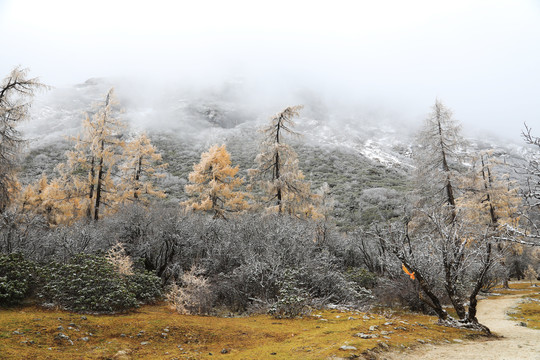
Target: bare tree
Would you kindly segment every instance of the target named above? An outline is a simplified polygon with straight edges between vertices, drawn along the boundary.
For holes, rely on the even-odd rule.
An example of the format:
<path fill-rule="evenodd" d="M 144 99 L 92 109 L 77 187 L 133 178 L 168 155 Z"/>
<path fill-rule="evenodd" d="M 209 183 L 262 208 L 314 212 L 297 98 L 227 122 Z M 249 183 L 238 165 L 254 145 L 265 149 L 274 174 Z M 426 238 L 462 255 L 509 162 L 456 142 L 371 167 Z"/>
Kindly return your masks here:
<path fill-rule="evenodd" d="M 17 187 L 16 171 L 17 169 L 17 158 L 21 149 L 25 142 L 16 127 L 22 122 L 28 119 L 31 100 L 38 90 L 47 88 L 47 86 L 41 83 L 38 78 L 28 78 L 28 69 L 22 69 L 16 66 L 0 85 L 0 213 L 4 212 L 12 199 L 14 191 Z"/>
<path fill-rule="evenodd" d="M 526 172 L 528 176 L 527 181 L 527 186 L 524 190 L 523 194 L 526 202 L 530 210 L 531 216 L 529 219 L 529 224 L 532 229 L 527 233 L 535 235 L 528 239 L 534 240 L 535 244 L 540 245 L 540 229 L 538 228 L 540 220 L 538 213 L 540 210 L 540 138 L 532 135 L 531 130 L 525 123 L 525 130 L 521 133 L 526 143 L 530 145 L 536 146 L 539 151 L 536 157 L 529 161 L 529 163 Z"/>
<path fill-rule="evenodd" d="M 461 217 L 459 213 L 449 223 L 447 209 L 428 213 L 422 213 L 424 225 L 417 228 L 418 219 L 392 225 L 388 233 L 379 235 L 386 246 L 402 263 L 411 279 L 406 281 L 413 281 L 417 282 L 423 294 L 420 298 L 436 313 L 441 323 L 452 326 L 478 329 L 489 333 L 489 329 L 478 322 L 476 316 L 477 296 L 485 281 L 488 273 L 497 264 L 497 260 L 492 251 L 493 234 L 487 229 L 483 229 Z M 446 297 L 450 300 L 459 318 L 455 320 L 443 307 Z M 464 305 L 468 302 L 469 306 Z"/>
<path fill-rule="evenodd" d="M 528 186 L 524 193 L 525 197 L 529 202 L 531 207 L 540 207 L 540 159 L 537 158 L 529 162 L 529 166 L 527 171 L 530 176 L 528 180 Z M 531 132 L 533 130 L 525 124 L 525 129 L 522 133 L 523 138 L 527 144 L 538 146 L 540 151 L 540 138 L 533 136 Z"/>

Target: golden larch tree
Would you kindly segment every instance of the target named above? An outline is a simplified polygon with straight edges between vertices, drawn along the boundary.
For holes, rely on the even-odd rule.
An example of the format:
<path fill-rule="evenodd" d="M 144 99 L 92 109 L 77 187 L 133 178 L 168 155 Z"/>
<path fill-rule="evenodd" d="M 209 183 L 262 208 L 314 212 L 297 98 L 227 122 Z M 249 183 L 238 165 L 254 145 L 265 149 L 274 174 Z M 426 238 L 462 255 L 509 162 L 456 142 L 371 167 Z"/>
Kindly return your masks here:
<path fill-rule="evenodd" d="M 193 171 L 189 175 L 189 180 L 191 184 L 185 186 L 186 193 L 195 197 L 181 204 L 194 210 L 212 212 L 215 218 L 226 218 L 226 213 L 243 211 L 249 207 L 246 199 L 246 193 L 234 190 L 244 183 L 244 179 L 237 177 L 239 166 L 232 167 L 230 156 L 225 145 L 220 146 L 214 145 L 206 152 L 201 155 L 201 161 L 193 166 Z"/>
<path fill-rule="evenodd" d="M 124 203 L 128 201 L 140 201 L 147 202 L 150 197 L 164 198 L 166 195 L 163 191 L 156 189 L 153 181 L 166 175 L 160 172 L 169 165 L 162 162 L 162 156 L 151 143 L 147 135 L 143 133 L 125 145 L 122 157 L 124 162 L 120 165 L 121 177 L 121 181 L 119 185 L 120 194 Z"/>
<path fill-rule="evenodd" d="M 25 213 L 30 212 L 37 213 L 41 213 L 43 209 L 44 198 L 48 184 L 48 180 L 45 174 L 42 174 L 41 178 L 37 182 L 28 185 L 23 188 L 19 193 L 15 201 L 17 205 L 18 211 Z"/>
<path fill-rule="evenodd" d="M 49 182 L 47 177 L 44 173 L 40 179 L 35 182 L 24 187 L 17 199 L 17 209 L 22 213 L 31 213 L 42 216 L 50 226 L 55 226 L 61 224 L 69 223 L 69 219 L 71 218 L 70 205 L 65 201 L 66 193 L 62 187 L 58 179 Z"/>
<path fill-rule="evenodd" d="M 457 199 L 457 207 L 467 220 L 478 226 L 477 236 L 472 236 L 470 241 L 476 241 L 476 237 L 483 239 L 487 233 L 495 237 L 506 238 L 506 227 L 517 228 L 519 223 L 518 208 L 522 201 L 515 183 L 509 180 L 507 175 L 501 176 L 497 174 L 496 167 L 501 168 L 502 164 L 493 157 L 492 151 L 484 151 L 472 160 L 473 166 L 468 176 L 464 177 L 465 183 L 462 187 L 466 190 L 463 196 Z M 496 248 L 501 256 L 499 260 L 504 267 L 508 264 L 508 258 L 523 252 L 522 245 L 511 242 L 499 241 Z M 503 285 L 507 289 L 509 280 L 507 271 Z"/>
<path fill-rule="evenodd" d="M 73 207 L 73 217 L 85 216 L 98 221 L 103 205 L 112 211 L 120 200 L 113 179 L 112 172 L 119 160 L 124 143 L 121 138 L 126 125 L 114 115 L 117 102 L 112 88 L 107 94 L 104 102 L 98 105 L 93 117 L 87 116 L 83 123 L 82 133 L 74 139 L 75 143 L 75 149 L 67 153 L 68 162 L 57 167 L 63 176 L 66 195 L 66 201 L 70 200 Z"/>

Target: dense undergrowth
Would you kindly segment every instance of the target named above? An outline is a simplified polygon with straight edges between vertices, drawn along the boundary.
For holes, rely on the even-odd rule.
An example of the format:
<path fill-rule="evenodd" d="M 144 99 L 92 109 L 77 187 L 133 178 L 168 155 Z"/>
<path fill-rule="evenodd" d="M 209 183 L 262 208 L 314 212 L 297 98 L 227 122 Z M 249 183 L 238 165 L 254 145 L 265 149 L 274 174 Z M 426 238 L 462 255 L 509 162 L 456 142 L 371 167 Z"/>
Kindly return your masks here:
<path fill-rule="evenodd" d="M 106 313 L 124 312 L 135 308 L 141 304 L 150 303 L 160 299 L 162 293 L 161 286 L 161 281 L 156 275 L 139 268 L 129 274 L 122 274 L 117 271 L 112 263 L 103 257 L 91 255 L 80 254 L 75 256 L 66 263 L 60 263 L 53 261 L 46 262 L 41 264 L 25 260 L 21 254 L 11 254 L 9 255 L 0 255 L 0 306 L 6 306 L 15 305 L 30 301 L 48 307 L 56 307 L 77 312 Z"/>
<path fill-rule="evenodd" d="M 17 304 L 30 297 L 35 301 L 76 311 L 95 312 L 120 312 L 134 308 L 138 304 L 151 302 L 177 285 L 179 294 L 196 294 L 176 297 L 179 307 L 196 313 L 215 314 L 226 312 L 245 314 L 273 312 L 277 317 L 292 316 L 331 304 L 344 304 L 358 308 L 376 304 L 386 306 L 405 306 L 413 310 L 433 314 L 422 298 L 419 284 L 402 271 L 402 265 L 377 237 L 366 231 L 344 233 L 323 222 L 307 221 L 279 215 L 250 214 L 226 220 L 191 214 L 181 214 L 175 206 L 157 205 L 153 208 L 131 206 L 98 222 L 83 222 L 52 228 L 12 219 L 15 224 L 9 233 L 3 233 L 0 252 L 17 251 L 21 265 L 28 264 L 44 270 L 22 280 L 15 276 L 10 280 L 19 285 L 11 295 L 4 294 L 3 304 Z M 103 258 L 108 250 L 120 243 L 128 257 L 134 260 L 133 275 L 117 274 Z M 0 270 L 0 277 L 30 270 L 11 271 L 8 266 Z M 195 278 L 187 282 L 185 275 L 192 271 Z M 487 277 L 486 288 L 496 283 Z M 441 295 L 442 301 L 450 302 Z"/>

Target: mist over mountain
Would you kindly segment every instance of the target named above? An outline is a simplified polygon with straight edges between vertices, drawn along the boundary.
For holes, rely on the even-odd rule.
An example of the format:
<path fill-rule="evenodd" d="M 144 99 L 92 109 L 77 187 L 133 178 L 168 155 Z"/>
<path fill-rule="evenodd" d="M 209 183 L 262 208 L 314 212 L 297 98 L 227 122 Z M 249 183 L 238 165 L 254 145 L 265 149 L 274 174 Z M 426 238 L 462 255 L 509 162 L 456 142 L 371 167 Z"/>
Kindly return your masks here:
<path fill-rule="evenodd" d="M 299 104 L 305 105 L 294 129 L 300 136 L 287 138 L 299 155 L 300 167 L 315 189 L 328 182 L 337 201 L 335 215 L 344 224 L 361 221 L 369 204 L 369 191 L 380 188 L 386 195 L 399 196 L 410 187 L 410 177 L 414 168 L 412 157 L 417 133 L 424 119 L 413 120 L 405 118 L 396 110 L 370 104 L 350 104 L 333 102 L 324 96 L 308 90 L 293 92 L 276 97 L 257 92 L 254 86 L 242 79 L 235 79 L 213 87 L 201 87 L 163 86 L 132 80 L 104 78 L 91 78 L 83 83 L 64 88 L 57 88 L 37 98 L 32 109 L 32 120 L 23 126 L 24 134 L 30 141 L 28 151 L 25 156 L 23 182 L 33 181 L 43 173 L 54 175 L 56 165 L 65 160 L 64 154 L 72 145 L 66 137 L 76 135 L 81 129 L 81 123 L 94 104 L 101 101 L 108 90 L 114 86 L 121 110 L 119 115 L 129 126 L 127 133 L 147 132 L 169 166 L 166 177 L 159 182 L 169 195 L 169 201 L 182 201 L 187 199 L 184 188 L 194 163 L 198 162 L 201 154 L 214 144 L 226 144 L 234 164 L 240 165 L 240 174 L 247 177 L 247 170 L 253 167 L 261 138 L 260 128 L 266 125 L 270 116 L 288 106 Z M 464 134 L 468 141 L 466 150 L 471 156 L 480 151 L 490 149 L 505 167 L 500 170 L 519 182 L 525 181 L 519 170 L 536 154 L 522 142 L 498 138 L 487 130 L 483 133 L 475 133 L 465 128 Z M 380 204 L 373 204 L 374 208 L 381 208 Z"/>
<path fill-rule="evenodd" d="M 388 165 L 405 161 L 381 152 L 380 146 L 393 147 L 408 147 L 431 109 L 426 107 L 424 117 L 413 118 L 402 114 L 398 108 L 380 103 L 355 103 L 331 99 L 313 90 L 301 89 L 296 91 L 284 90 L 281 96 L 266 93 L 244 79 L 234 79 L 212 87 L 184 87 L 180 85 L 158 85 L 142 81 L 121 79 L 93 78 L 71 87 L 56 88 L 36 98 L 32 111 L 32 120 L 21 127 L 31 140 L 31 148 L 56 141 L 77 132 L 86 113 L 91 113 L 93 104 L 102 101 L 107 91 L 113 87 L 120 103 L 122 119 L 128 123 L 132 131 L 165 132 L 186 140 L 198 142 L 203 145 L 221 141 L 231 135 L 253 130 L 265 124 L 271 115 L 290 105 L 304 104 L 297 130 L 303 135 L 302 142 L 307 144 L 351 148 Z M 472 130 L 470 126 L 464 126 L 464 135 L 479 148 L 501 146 L 509 151 L 528 152 L 522 143 L 516 139 L 520 134 L 505 139 L 495 135 L 496 129 L 489 128 Z M 445 104 L 451 108 L 453 104 Z"/>

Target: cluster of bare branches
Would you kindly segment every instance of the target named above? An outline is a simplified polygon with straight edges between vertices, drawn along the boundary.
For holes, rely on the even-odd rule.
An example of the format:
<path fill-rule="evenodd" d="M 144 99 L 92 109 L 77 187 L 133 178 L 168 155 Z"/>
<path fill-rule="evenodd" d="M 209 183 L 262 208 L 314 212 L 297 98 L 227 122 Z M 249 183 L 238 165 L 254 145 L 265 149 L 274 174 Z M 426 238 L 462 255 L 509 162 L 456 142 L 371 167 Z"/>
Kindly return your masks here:
<path fill-rule="evenodd" d="M 477 296 L 484 285 L 488 272 L 497 266 L 500 255 L 492 251 L 493 237 L 494 233 L 488 228 L 469 222 L 459 214 L 450 221 L 447 209 L 434 209 L 430 212 L 421 211 L 415 214 L 415 220 L 405 219 L 388 227 L 388 231 L 380 240 L 390 252 L 397 257 L 410 277 L 410 281 L 415 281 L 422 293 L 420 299 L 436 313 L 442 323 L 455 326 L 475 328 L 489 332 L 489 329 L 478 323 L 476 315 Z M 451 317 L 442 305 L 448 300 L 456 311 L 458 319 Z"/>

